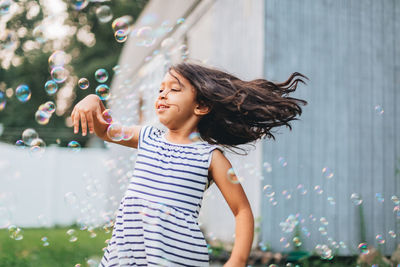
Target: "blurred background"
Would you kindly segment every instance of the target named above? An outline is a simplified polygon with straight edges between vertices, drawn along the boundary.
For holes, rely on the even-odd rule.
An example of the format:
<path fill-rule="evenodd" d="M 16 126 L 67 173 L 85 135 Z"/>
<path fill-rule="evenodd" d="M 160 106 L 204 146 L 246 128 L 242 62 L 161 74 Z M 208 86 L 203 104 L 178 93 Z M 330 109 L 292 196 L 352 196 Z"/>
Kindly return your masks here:
<path fill-rule="evenodd" d="M 159 125 L 152 105 L 166 70 L 173 63 L 189 60 L 224 70 L 246 80 L 263 78 L 276 82 L 285 82 L 293 72 L 299 72 L 310 78 L 306 85 L 301 84 L 291 96 L 306 100 L 300 120 L 292 122 L 293 131 L 286 128 L 276 129 L 276 140 L 262 140 L 244 148 L 252 149 L 245 157 L 226 152 L 249 198 L 255 218 L 255 234 L 249 266 L 393 266 L 400 263 L 399 235 L 400 224 L 400 110 L 397 105 L 400 101 L 400 3 L 395 0 L 370 1 L 326 0 L 90 0 L 67 1 L 59 0 L 0 0 L 0 266 L 97 266 L 111 234 L 115 212 L 131 178 L 136 156 L 136 150 L 105 142 L 92 135 L 85 137 L 73 134 L 70 114 L 75 104 L 88 94 L 98 94 L 111 111 L 113 120 L 124 124 Z M 207 240 L 212 265 L 218 266 L 227 260 L 235 239 L 235 219 L 215 183 L 205 192 L 199 224 Z"/>

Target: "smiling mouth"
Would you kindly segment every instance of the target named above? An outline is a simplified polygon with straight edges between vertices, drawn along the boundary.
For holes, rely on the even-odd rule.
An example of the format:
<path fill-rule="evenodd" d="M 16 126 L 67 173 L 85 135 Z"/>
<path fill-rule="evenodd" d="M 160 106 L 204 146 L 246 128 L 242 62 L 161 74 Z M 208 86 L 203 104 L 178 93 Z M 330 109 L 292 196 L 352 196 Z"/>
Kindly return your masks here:
<path fill-rule="evenodd" d="M 162 105 L 158 105 L 157 109 L 160 110 L 165 110 L 169 108 L 169 106 L 161 104 Z"/>

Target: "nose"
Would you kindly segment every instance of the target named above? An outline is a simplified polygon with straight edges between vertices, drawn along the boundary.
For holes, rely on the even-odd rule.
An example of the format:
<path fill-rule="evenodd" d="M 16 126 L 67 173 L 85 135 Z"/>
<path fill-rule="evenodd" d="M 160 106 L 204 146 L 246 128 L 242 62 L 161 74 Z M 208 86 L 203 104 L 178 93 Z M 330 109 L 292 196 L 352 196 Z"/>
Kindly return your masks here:
<path fill-rule="evenodd" d="M 160 93 L 159 94 L 159 98 L 163 99 L 166 98 L 166 97 L 168 93 L 166 89 L 164 90 Z"/>

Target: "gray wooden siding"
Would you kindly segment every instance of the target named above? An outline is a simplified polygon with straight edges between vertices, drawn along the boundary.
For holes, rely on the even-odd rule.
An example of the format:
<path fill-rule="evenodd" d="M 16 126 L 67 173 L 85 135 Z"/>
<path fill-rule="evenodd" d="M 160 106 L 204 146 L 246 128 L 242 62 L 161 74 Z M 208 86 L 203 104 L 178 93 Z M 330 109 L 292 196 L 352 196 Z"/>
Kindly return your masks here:
<path fill-rule="evenodd" d="M 360 240 L 360 231 L 358 209 L 350 200 L 352 192 L 362 195 L 368 245 L 378 246 L 376 235 L 382 234 L 386 242 L 381 247 L 387 254 L 391 253 L 399 242 L 400 228 L 397 224 L 393 209 L 395 205 L 391 199 L 394 194 L 400 197 L 400 177 L 395 175 L 396 166 L 400 168 L 398 160 L 400 156 L 400 108 L 396 105 L 400 104 L 400 40 L 400 2 L 395 0 L 370 1 L 352 0 L 326 0 L 322 1 L 306 0 L 265 0 L 265 78 L 275 81 L 285 81 L 295 70 L 311 78 L 307 86 L 300 85 L 292 96 L 307 100 L 309 104 L 303 108 L 301 120 L 292 123 L 293 131 L 281 128 L 276 136 L 277 141 L 268 140 L 264 143 L 263 160 L 272 164 L 273 171 L 268 173 L 264 170 L 264 185 L 271 184 L 275 191 L 276 206 L 271 205 L 267 197 L 262 194 L 262 240 L 271 244 L 273 250 L 287 251 L 280 239 L 284 236 L 289 242 L 294 233 L 283 233 L 279 224 L 291 214 L 299 214 L 305 221 L 299 225 L 308 229 L 310 237 L 303 236 L 303 247 L 309 251 L 319 244 L 333 245 L 329 240 L 346 243 L 347 248 L 340 247 L 339 254 L 358 253 L 357 246 Z M 318 229 L 323 226 L 320 220 L 321 216 L 327 219 L 327 235 L 321 235 Z M 325 178 L 322 171 L 325 166 L 334 171 L 332 179 Z M 302 183 L 308 192 L 303 196 L 295 187 Z M 279 156 L 285 158 L 287 166 L 282 168 L 278 161 Z M 382 106 L 384 113 L 380 116 L 375 109 L 376 104 Z M 292 199 L 286 199 L 282 193 L 283 189 L 289 191 Z M 318 184 L 324 192 L 318 195 L 313 188 Z M 384 203 L 377 201 L 376 192 L 384 196 Z M 389 229 L 395 231 L 398 236 L 394 239 L 388 234 Z M 336 203 L 332 205 L 328 202 L 327 197 L 333 197 Z M 309 216 L 316 217 L 315 223 Z"/>

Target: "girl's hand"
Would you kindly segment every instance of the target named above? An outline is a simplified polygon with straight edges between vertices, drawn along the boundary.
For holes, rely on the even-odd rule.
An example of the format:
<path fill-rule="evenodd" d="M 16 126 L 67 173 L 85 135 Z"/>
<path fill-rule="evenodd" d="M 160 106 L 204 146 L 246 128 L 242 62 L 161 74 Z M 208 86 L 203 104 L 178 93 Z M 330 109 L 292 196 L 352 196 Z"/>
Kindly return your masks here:
<path fill-rule="evenodd" d="M 230 259 L 222 266 L 225 267 L 245 267 L 246 263 L 244 262 L 235 261 L 231 259 Z"/>
<path fill-rule="evenodd" d="M 89 133 L 96 133 L 97 136 L 103 139 L 106 135 L 107 128 L 109 124 L 103 119 L 102 113 L 105 109 L 105 108 L 99 97 L 97 95 L 91 94 L 86 97 L 76 104 L 71 114 L 71 118 L 73 122 L 74 126 L 74 134 L 78 133 L 79 129 L 79 121 L 81 121 L 82 134 L 84 137 L 87 133 L 87 125 L 89 128 Z"/>

